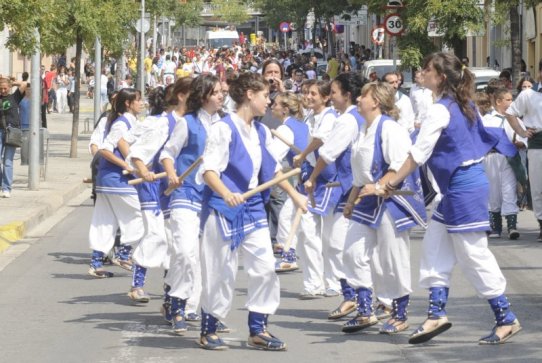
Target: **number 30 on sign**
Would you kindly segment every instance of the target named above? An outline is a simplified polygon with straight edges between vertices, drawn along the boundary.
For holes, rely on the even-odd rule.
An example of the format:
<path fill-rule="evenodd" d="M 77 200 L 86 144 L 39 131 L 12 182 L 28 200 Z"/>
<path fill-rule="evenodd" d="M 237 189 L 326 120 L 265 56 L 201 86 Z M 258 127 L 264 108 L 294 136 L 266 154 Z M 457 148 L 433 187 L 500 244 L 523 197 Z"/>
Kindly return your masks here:
<path fill-rule="evenodd" d="M 395 14 L 391 14 L 386 17 L 384 23 L 385 29 L 387 33 L 393 36 L 397 36 L 403 33 L 404 29 L 404 25 L 402 20 L 399 14 L 393 13 Z"/>

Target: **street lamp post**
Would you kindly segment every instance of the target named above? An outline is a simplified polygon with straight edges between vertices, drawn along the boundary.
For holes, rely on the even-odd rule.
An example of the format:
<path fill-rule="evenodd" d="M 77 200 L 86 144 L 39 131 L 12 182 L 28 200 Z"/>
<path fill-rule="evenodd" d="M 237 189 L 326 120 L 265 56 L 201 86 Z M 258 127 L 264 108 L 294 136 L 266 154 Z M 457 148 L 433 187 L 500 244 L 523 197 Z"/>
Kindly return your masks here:
<path fill-rule="evenodd" d="M 140 37 L 140 56 L 138 64 L 138 87 L 143 98 L 145 94 L 145 80 L 144 69 L 145 49 L 146 51 L 145 42 L 145 31 L 144 27 L 145 17 L 145 0 L 141 0 L 141 16 Z"/>

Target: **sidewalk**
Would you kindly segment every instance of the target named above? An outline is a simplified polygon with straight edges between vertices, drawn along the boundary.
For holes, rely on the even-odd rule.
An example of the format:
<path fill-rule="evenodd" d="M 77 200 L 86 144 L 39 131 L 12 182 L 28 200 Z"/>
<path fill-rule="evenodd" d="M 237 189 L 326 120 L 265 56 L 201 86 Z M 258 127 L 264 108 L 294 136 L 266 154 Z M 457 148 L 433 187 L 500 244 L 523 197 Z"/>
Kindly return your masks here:
<path fill-rule="evenodd" d="M 41 175 L 38 190 L 32 192 L 28 188 L 28 166 L 21 166 L 20 149 L 18 149 L 14 162 L 14 179 L 11 199 L 0 198 L 0 254 L 13 243 L 23 238 L 26 233 L 50 216 L 76 196 L 83 192 L 90 194 L 90 184 L 82 184 L 83 178 L 90 176 L 90 166 L 91 157 L 88 151 L 88 144 L 90 137 L 90 133 L 83 133 L 85 129 L 85 119 L 90 118 L 90 132 L 93 128 L 93 100 L 86 97 L 83 89 L 80 104 L 78 151 L 77 158 L 69 158 L 72 123 L 73 114 L 69 113 L 60 114 L 52 113 L 47 115 L 47 120 L 49 136 L 49 155 L 46 171 L 46 180 Z"/>

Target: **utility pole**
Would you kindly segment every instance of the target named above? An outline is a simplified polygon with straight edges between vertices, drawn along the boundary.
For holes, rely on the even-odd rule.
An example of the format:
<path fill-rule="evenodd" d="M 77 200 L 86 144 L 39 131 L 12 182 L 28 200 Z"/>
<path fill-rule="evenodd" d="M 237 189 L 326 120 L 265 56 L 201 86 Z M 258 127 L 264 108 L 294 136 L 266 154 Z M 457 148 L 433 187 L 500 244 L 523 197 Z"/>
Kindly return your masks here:
<path fill-rule="evenodd" d="M 95 75 L 94 98 L 94 123 L 96 123 L 101 113 L 101 76 L 102 72 L 101 45 L 100 37 L 96 37 L 95 42 Z"/>
<path fill-rule="evenodd" d="M 41 87 L 40 65 L 41 61 L 40 46 L 40 36 L 39 31 L 36 27 L 34 31 L 36 42 L 36 48 L 35 48 L 31 58 L 31 86 L 30 90 L 31 94 L 31 111 L 29 143 L 29 161 L 28 184 L 28 188 L 31 190 L 39 190 L 40 168 L 40 123 L 41 114 L 40 110 L 41 106 Z"/>
<path fill-rule="evenodd" d="M 140 92 L 143 98 L 145 94 L 145 76 L 144 63 L 146 47 L 145 46 L 145 28 L 144 24 L 145 20 L 145 0 L 141 0 L 141 16 L 140 37 L 140 56 L 138 64 L 138 84 Z"/>

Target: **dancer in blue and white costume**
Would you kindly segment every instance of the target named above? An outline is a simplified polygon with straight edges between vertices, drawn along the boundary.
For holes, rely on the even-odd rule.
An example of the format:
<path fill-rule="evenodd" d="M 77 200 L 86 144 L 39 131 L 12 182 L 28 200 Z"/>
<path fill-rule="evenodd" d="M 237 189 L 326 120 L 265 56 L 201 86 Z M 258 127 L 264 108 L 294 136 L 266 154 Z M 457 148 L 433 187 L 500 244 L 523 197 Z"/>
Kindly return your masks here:
<path fill-rule="evenodd" d="M 517 202 L 517 182 L 516 175 L 506 156 L 513 157 L 519 152 L 513 142 L 515 142 L 526 147 L 527 143 L 527 139 L 516 135 L 510 125 L 506 120 L 505 113 L 511 104 L 513 99 L 511 92 L 506 88 L 502 88 L 495 91 L 492 98 L 494 109 L 491 113 L 486 114 L 482 119 L 487 131 L 493 132 L 499 139 L 502 144 L 506 143 L 509 147 L 509 154 L 505 155 L 499 153 L 494 149 L 490 151 L 484 160 L 485 169 L 489 182 L 489 214 L 491 230 L 489 234 L 489 238 L 497 238 L 501 236 L 502 230 L 502 215 L 506 219 L 507 225 L 508 238 L 514 240 L 519 238 L 520 234 L 517 228 L 517 216 L 519 209 Z"/>
<path fill-rule="evenodd" d="M 117 230 L 120 227 L 122 244 L 137 245 L 143 236 L 144 228 L 139 200 L 136 189 L 127 183 L 131 177 L 122 174 L 122 170 L 130 168 L 124 159 L 129 154 L 129 145 L 124 139 L 131 139 L 130 131 L 136 123 L 136 115 L 142 110 L 143 103 L 140 93 L 133 89 L 122 89 L 115 99 L 115 106 L 108 118 L 105 128 L 106 136 L 100 150 L 102 157 L 99 163 L 96 184 L 97 197 L 89 232 L 89 238 L 90 248 L 93 250 L 89 274 L 99 277 L 112 277 L 111 273 L 103 270 L 103 257 L 113 247 Z"/>
<path fill-rule="evenodd" d="M 329 246 L 330 233 L 334 222 L 333 213 L 340 198 L 341 192 L 340 188 L 326 188 L 327 184 L 337 181 L 337 170 L 335 164 L 327 165 L 313 182 L 314 186 L 309 194 L 305 189 L 304 183 L 312 173 L 319 155 L 318 149 L 325 143 L 332 133 L 336 123 L 337 113 L 329 105 L 330 101 L 331 87 L 330 83 L 323 81 L 318 81 L 309 87 L 309 92 L 307 96 L 307 106 L 314 112 L 308 126 L 311 138 L 309 144 L 301 153 L 293 158 L 294 166 L 302 168 L 301 181 L 297 189 L 314 201 L 314 205 L 309 203 L 309 213 L 303 216 L 300 225 L 300 230 L 297 237 L 303 263 L 303 281 L 304 289 L 298 298 L 303 299 L 313 299 L 320 298 L 327 294 L 334 296 L 339 294 L 340 286 L 337 280 L 325 269 L 325 265 L 323 252 L 324 246 Z"/>
<path fill-rule="evenodd" d="M 379 298 L 392 301 L 391 317 L 380 330 L 381 333 L 394 334 L 408 329 L 407 308 L 411 291 L 410 247 L 409 230 L 416 225 L 425 226 L 425 209 L 422 189 L 417 171 L 410 175 L 407 181 L 403 182 L 402 188 L 415 192 L 413 196 L 396 196 L 386 199 L 371 195 L 373 184 L 378 190 L 391 178 L 407 158 L 411 143 L 407 130 L 396 122 L 399 112 L 394 102 L 394 90 L 389 84 L 382 82 L 373 82 L 364 86 L 358 99 L 358 109 L 366 122 L 353 145 L 351 159 L 353 179 L 353 187 L 343 213 L 352 220 L 348 227 L 344 251 L 344 267 L 347 280 L 356 291 L 358 315 L 342 327 L 343 332 L 352 333 L 376 324 L 378 320 L 372 310 L 372 292 L 376 284 Z M 364 196 L 359 204 L 354 204 L 359 195 Z"/>
<path fill-rule="evenodd" d="M 270 101 L 268 84 L 259 74 L 243 73 L 230 84 L 230 95 L 237 105 L 237 112 L 225 117 L 211 126 L 200 172 L 206 184 L 203 197 L 201 222 L 203 227 L 201 252 L 203 285 L 201 336 L 199 342 L 203 349 L 221 350 L 227 347 L 216 333 L 218 319 L 225 319 L 232 305 L 235 279 L 238 268 L 239 249 L 243 250 L 244 268 L 248 275 L 248 293 L 246 306 L 249 312 L 248 322 L 250 333 L 248 344 L 259 349 L 274 350 L 286 350 L 286 344 L 267 331 L 267 315 L 275 313 L 280 301 L 280 290 L 279 281 L 274 268 L 275 264 L 264 205 L 264 201 L 269 197 L 269 191 L 259 193 L 245 201 L 241 194 L 281 174 L 280 167 L 270 150 L 272 139 L 269 129 L 253 119 L 264 114 Z M 290 196 L 298 207 L 306 211 L 306 199 L 294 190 L 287 180 L 279 184 Z"/>
<path fill-rule="evenodd" d="M 486 233 L 489 228 L 487 209 L 488 203 L 488 182 L 481 162 L 489 150 L 498 146 L 498 141 L 486 131 L 472 101 L 474 75 L 454 55 L 446 53 L 434 53 L 425 58 L 423 68 L 425 85 L 437 96 L 437 102 L 429 109 L 427 121 L 421 126 L 420 133 L 405 162 L 398 171 L 377 194 L 382 195 L 397 188 L 404 179 L 420 165 L 427 162 L 440 188 L 442 199 L 434 212 L 423 240 L 422 255 L 420 270 L 420 286 L 430 289 L 428 318 L 410 337 L 410 344 L 423 343 L 451 328 L 445 310 L 448 297 L 451 273 L 455 265 L 459 265 L 479 295 L 487 300 L 495 315 L 496 323 L 490 334 L 480 339 L 479 344 L 502 344 L 522 329 L 505 295 L 506 281 L 494 256 L 489 249 Z"/>
<path fill-rule="evenodd" d="M 352 172 L 350 162 L 351 146 L 365 122 L 355 106 L 355 102 L 360 93 L 363 82 L 358 73 L 340 73 L 331 83 L 331 100 L 335 109 L 339 114 L 333 131 L 319 150 L 319 157 L 311 174 L 304 186 L 307 191 L 312 191 L 321 172 L 331 165 L 337 170 L 339 187 L 333 188 L 340 196 L 339 202 L 329 217 L 330 221 L 324 228 L 324 247 L 323 251 L 326 280 L 330 286 L 341 292 L 343 296 L 343 300 L 339 306 L 328 314 L 328 319 L 338 319 L 355 311 L 356 305 L 354 290 L 350 287 L 344 274 L 343 253 L 346 234 L 349 222 L 343 215 L 343 209 L 352 187 Z"/>
<path fill-rule="evenodd" d="M 172 134 L 160 156 L 161 161 L 165 170 L 168 174 L 169 186 L 175 188 L 170 197 L 169 207 L 170 213 L 170 224 L 172 236 L 172 252 L 170 268 L 165 280 L 170 289 L 168 293 L 171 297 L 172 327 L 175 334 L 183 334 L 187 329 L 185 309 L 189 298 L 198 305 L 201 292 L 200 243 L 199 239 L 200 217 L 202 199 L 204 185 L 195 183 L 195 172 L 191 173 L 181 184 L 178 177 L 202 155 L 205 148 L 208 132 L 212 124 L 221 119 L 218 112 L 222 108 L 223 96 L 219 79 L 212 75 L 200 75 L 193 80 L 190 93 L 187 100 L 187 109 L 184 116 L 172 113 L 177 122 Z"/>
<path fill-rule="evenodd" d="M 307 125 L 302 121 L 303 115 L 302 102 L 300 97 L 292 93 L 284 92 L 277 95 L 272 107 L 273 116 L 282 121 L 284 123 L 275 130 L 284 140 L 274 139 L 273 147 L 277 160 L 281 161 L 285 159 L 290 167 L 293 167 L 293 157 L 297 154 L 283 141 L 286 141 L 300 150 L 305 149 L 308 143 L 309 137 L 309 130 Z M 289 197 L 285 202 L 280 211 L 277 229 L 277 241 L 283 243 L 287 240 L 292 224 L 292 220 L 296 212 L 292 201 Z M 297 239 L 294 235 L 287 250 L 283 248 L 281 259 L 277 264 L 276 269 L 277 272 L 283 272 L 292 271 L 298 269 L 296 251 Z"/>

